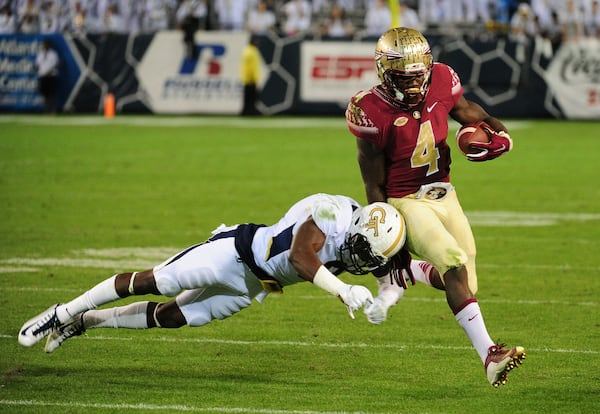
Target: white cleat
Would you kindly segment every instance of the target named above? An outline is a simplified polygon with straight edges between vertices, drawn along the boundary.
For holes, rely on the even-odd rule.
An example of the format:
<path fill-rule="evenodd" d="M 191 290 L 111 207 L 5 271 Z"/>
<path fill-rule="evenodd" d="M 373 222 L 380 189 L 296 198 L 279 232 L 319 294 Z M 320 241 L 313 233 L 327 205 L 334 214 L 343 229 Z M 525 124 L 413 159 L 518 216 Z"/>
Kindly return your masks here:
<path fill-rule="evenodd" d="M 76 316 L 74 321 L 63 325 L 60 325 L 53 329 L 46 342 L 45 349 L 45 353 L 52 353 L 64 343 L 68 339 L 72 337 L 81 335 L 85 332 L 85 328 L 83 324 L 83 313 Z"/>
<path fill-rule="evenodd" d="M 37 343 L 52 332 L 52 330 L 60 323 L 56 315 L 56 308 L 60 305 L 58 304 L 53 305 L 45 311 L 26 322 L 19 331 L 18 338 L 19 344 L 26 347 L 30 347 Z"/>

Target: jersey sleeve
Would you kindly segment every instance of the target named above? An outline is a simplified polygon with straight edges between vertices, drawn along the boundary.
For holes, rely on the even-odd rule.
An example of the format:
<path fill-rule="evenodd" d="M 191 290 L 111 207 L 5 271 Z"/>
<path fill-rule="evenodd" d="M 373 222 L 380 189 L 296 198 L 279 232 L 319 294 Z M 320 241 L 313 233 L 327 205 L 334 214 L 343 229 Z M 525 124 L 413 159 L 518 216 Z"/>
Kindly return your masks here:
<path fill-rule="evenodd" d="M 335 235 L 339 232 L 339 230 L 337 223 L 341 213 L 339 205 L 331 200 L 324 199 L 315 205 L 312 212 L 312 217 L 315 223 L 326 236 Z"/>
<path fill-rule="evenodd" d="M 373 117 L 369 115 L 370 102 L 372 98 L 372 91 L 361 91 L 352 97 L 347 107 L 345 114 L 348 128 L 353 135 L 359 138 L 368 140 L 380 146 L 381 142 L 381 130 L 377 125 Z"/>
<path fill-rule="evenodd" d="M 325 196 L 313 205 L 312 214 L 313 220 L 319 229 L 325 234 L 326 238 L 337 244 L 343 242 L 351 220 L 352 212 L 352 203 L 342 196 Z"/>
<path fill-rule="evenodd" d="M 452 108 L 458 101 L 464 92 L 459 75 L 454 71 L 451 67 L 441 63 L 436 63 L 435 65 L 438 73 L 439 73 L 441 81 L 440 83 L 450 90 L 450 94 L 449 95 L 450 103 L 449 107 Z"/>

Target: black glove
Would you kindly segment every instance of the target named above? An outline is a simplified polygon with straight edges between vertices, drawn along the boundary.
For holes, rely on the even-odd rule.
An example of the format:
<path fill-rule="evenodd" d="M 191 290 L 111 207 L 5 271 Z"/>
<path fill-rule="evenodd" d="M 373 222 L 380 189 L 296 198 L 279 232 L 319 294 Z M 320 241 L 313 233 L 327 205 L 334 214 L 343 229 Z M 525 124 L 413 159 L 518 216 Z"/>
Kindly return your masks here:
<path fill-rule="evenodd" d="M 408 287 L 406 283 L 407 281 L 411 281 L 411 285 L 415 285 L 415 280 L 414 276 L 410 267 L 412 259 L 412 256 L 406 248 L 402 248 L 396 255 L 392 257 L 391 262 L 391 268 L 390 275 L 393 281 L 394 281 L 405 289 Z"/>
<path fill-rule="evenodd" d="M 372 272 L 374 276 L 379 277 L 383 276 L 389 273 L 390 275 L 390 283 L 394 285 L 394 282 L 405 289 L 409 288 L 406 281 L 410 281 L 412 286 L 416 283 L 410 266 L 412 259 L 411 255 L 406 248 L 403 248 L 386 263 L 386 264 Z"/>

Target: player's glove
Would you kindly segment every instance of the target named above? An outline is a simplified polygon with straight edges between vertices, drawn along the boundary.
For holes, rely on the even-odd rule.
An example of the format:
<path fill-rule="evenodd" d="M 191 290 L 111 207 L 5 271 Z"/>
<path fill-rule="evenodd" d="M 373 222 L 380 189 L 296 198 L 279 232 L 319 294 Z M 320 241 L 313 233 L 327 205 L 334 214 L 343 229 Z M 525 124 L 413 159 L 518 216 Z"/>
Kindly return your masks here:
<path fill-rule="evenodd" d="M 367 317 L 368 321 L 374 324 L 379 324 L 383 322 L 387 319 L 387 313 L 389 308 L 397 304 L 397 302 L 404 296 L 404 288 L 396 283 L 393 283 L 391 278 L 385 276 L 376 278 L 379 286 L 378 295 L 374 300 L 372 304 L 365 306 L 364 311 Z"/>
<path fill-rule="evenodd" d="M 467 154 L 467 160 L 478 162 L 491 160 L 496 158 L 512 149 L 513 143 L 508 133 L 504 131 L 495 131 L 486 123 L 482 121 L 481 126 L 487 131 L 491 142 L 483 143 L 475 142 L 471 143 L 471 147 L 480 150 L 479 152 L 471 154 Z"/>
<path fill-rule="evenodd" d="M 373 300 L 373 302 L 365 307 L 364 312 L 366 315 L 368 321 L 373 324 L 379 324 L 383 322 L 387 319 L 387 312 L 389 307 L 385 305 L 383 301 L 378 297 Z"/>
<path fill-rule="evenodd" d="M 347 306 L 350 315 L 354 320 L 354 311 L 359 309 L 364 306 L 367 306 L 373 303 L 374 300 L 371 292 L 366 287 L 359 285 L 351 285 L 347 284 L 345 287 L 340 290 L 339 296 L 343 303 Z"/>

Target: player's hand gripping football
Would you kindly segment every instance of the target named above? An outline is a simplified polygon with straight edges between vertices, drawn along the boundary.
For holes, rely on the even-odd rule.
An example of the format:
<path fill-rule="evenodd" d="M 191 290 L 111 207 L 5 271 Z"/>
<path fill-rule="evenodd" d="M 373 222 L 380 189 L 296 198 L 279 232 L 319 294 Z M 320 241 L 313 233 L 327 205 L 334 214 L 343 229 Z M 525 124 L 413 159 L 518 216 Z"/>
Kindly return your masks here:
<path fill-rule="evenodd" d="M 487 123 L 482 122 L 480 126 L 486 130 L 489 136 L 489 143 L 479 142 L 475 142 L 471 143 L 471 147 L 481 151 L 471 154 L 467 154 L 467 159 L 470 161 L 488 161 L 496 158 L 512 149 L 513 143 L 508 133 L 504 131 L 494 131 Z"/>
<path fill-rule="evenodd" d="M 373 297 L 371 292 L 366 287 L 358 285 L 346 285 L 342 290 L 339 295 L 339 296 L 342 301 L 347 307 L 347 309 L 351 318 L 354 319 L 354 312 L 364 306 L 367 306 L 373 303 Z"/>

